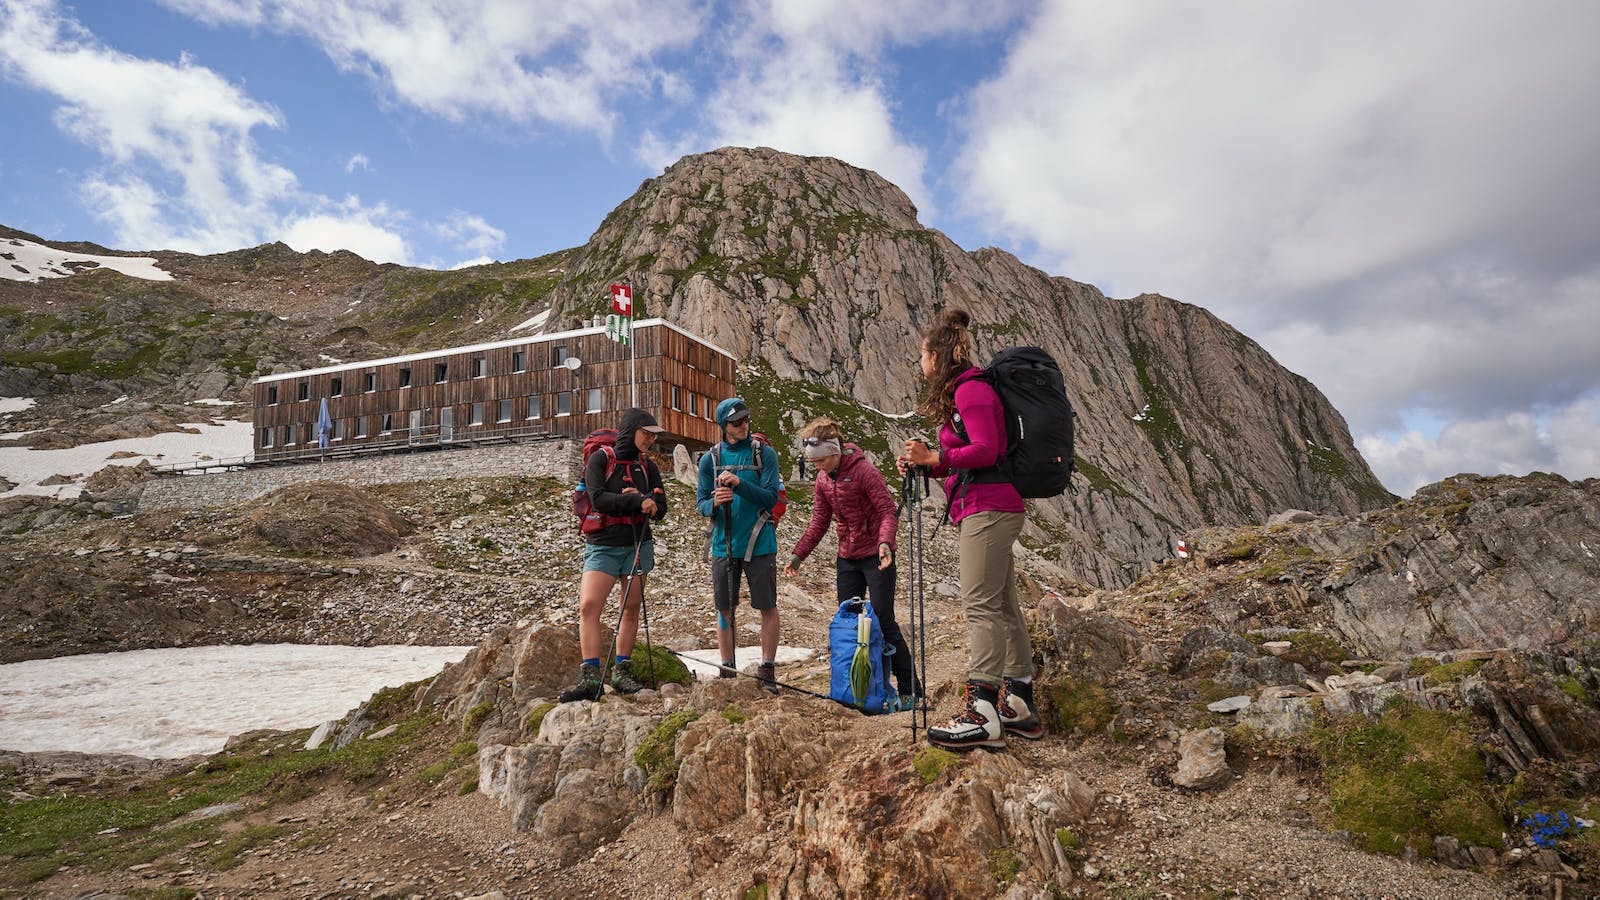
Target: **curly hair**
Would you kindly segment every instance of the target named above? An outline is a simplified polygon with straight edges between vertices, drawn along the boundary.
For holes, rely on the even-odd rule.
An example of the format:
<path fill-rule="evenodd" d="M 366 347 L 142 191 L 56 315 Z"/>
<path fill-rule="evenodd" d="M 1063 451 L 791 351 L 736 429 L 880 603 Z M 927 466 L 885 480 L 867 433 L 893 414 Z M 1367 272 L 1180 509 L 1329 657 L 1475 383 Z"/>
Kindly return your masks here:
<path fill-rule="evenodd" d="M 934 422 L 943 423 L 953 420 L 955 407 L 953 383 L 955 379 L 973 365 L 972 341 L 969 329 L 971 317 L 964 309 L 952 307 L 943 311 L 930 328 L 922 333 L 922 346 L 935 354 L 934 372 L 926 378 L 924 390 L 917 407 L 919 413 Z"/>
<path fill-rule="evenodd" d="M 799 435 L 802 439 L 811 438 L 816 438 L 824 441 L 832 439 L 843 440 L 842 430 L 838 422 L 828 416 L 822 416 L 814 419 L 808 423 L 800 430 Z"/>

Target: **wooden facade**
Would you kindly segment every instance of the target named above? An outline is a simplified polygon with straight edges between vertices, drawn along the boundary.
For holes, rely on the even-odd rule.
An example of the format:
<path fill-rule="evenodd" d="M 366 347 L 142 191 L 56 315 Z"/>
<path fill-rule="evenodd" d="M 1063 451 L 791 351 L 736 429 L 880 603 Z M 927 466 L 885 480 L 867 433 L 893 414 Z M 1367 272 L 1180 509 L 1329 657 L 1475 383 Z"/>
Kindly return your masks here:
<path fill-rule="evenodd" d="M 365 451 L 501 439 L 583 436 L 595 428 L 616 426 L 622 412 L 631 405 L 629 347 L 610 340 L 602 326 L 262 377 L 253 386 L 255 458 L 259 461 L 343 451 Z M 635 322 L 633 360 L 638 406 L 653 412 L 663 428 L 662 441 L 704 450 L 720 437 L 713 415 L 717 402 L 734 394 L 736 360 L 726 351 L 660 318 Z M 319 446 L 318 425 L 324 398 L 332 425 L 326 450 Z"/>

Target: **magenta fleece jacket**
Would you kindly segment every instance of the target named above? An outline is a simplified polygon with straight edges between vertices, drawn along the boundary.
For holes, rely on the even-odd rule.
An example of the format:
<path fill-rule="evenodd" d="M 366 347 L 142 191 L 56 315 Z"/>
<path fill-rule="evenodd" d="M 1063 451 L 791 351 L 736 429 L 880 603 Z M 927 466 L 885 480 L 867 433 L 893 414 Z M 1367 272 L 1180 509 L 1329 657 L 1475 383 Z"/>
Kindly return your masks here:
<path fill-rule="evenodd" d="M 946 478 L 945 487 L 952 522 L 959 522 L 968 515 L 984 511 L 1025 512 L 1024 500 L 1011 483 L 973 483 L 958 491 L 956 487 L 960 470 L 982 469 L 993 465 L 1007 450 L 1003 408 L 999 397 L 992 386 L 978 378 L 984 370 L 973 366 L 955 379 L 954 396 L 956 411 L 968 435 L 967 442 L 962 440 L 950 422 L 943 423 L 938 434 L 942 460 L 930 471 L 933 475 Z"/>

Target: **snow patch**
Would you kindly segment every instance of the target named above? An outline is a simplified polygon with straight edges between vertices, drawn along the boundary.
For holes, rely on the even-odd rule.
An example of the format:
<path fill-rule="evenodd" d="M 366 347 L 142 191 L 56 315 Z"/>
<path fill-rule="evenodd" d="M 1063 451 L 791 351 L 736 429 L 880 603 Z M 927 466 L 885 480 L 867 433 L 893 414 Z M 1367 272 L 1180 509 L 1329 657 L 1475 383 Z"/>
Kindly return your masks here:
<path fill-rule="evenodd" d="M 0 475 L 19 486 L 0 496 L 36 495 L 64 499 L 77 498 L 82 492 L 82 484 L 44 485 L 38 483 L 57 474 L 76 473 L 85 478 L 109 464 L 136 465 L 147 458 L 154 464 L 214 460 L 239 460 L 253 456 L 253 423 L 241 421 L 189 423 L 182 427 L 199 429 L 201 433 L 171 432 L 145 437 L 100 442 L 53 450 L 39 450 L 23 447 L 0 447 Z M 107 458 L 120 451 L 135 453 L 136 457 L 115 459 Z"/>
<path fill-rule="evenodd" d="M 71 252 L 20 239 L 9 238 L 0 240 L 0 276 L 14 281 L 37 282 L 47 278 L 68 277 L 79 272 L 105 268 L 114 270 L 126 275 L 147 280 L 169 281 L 174 279 L 171 274 L 159 268 L 155 259 L 150 257 L 101 256 Z"/>
<path fill-rule="evenodd" d="M 228 737 L 254 729 L 295 730 L 340 717 L 380 689 L 429 677 L 467 654 L 469 647 L 392 646 L 360 647 L 280 644 L 162 649 L 72 656 L 0 665 L 0 747 L 16 751 L 64 750 L 91 753 L 125 753 L 154 758 L 172 758 L 221 751 Z"/>
<path fill-rule="evenodd" d="M 0 414 L 6 414 L 24 411 L 36 405 L 36 401 L 32 398 L 18 397 L 0 397 Z"/>
<path fill-rule="evenodd" d="M 536 332 L 541 331 L 549 316 L 551 310 L 547 309 L 542 312 L 527 320 L 511 328 L 509 331 L 513 333 L 527 329 L 532 329 Z"/>

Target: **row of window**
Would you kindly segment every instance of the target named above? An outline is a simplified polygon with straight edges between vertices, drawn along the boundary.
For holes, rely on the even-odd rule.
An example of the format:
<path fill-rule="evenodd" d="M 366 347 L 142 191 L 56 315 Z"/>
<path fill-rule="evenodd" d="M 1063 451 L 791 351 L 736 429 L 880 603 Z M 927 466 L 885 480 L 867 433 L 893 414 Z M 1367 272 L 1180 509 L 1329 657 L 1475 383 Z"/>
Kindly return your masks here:
<path fill-rule="evenodd" d="M 672 386 L 670 392 L 670 408 L 676 411 L 686 412 L 689 416 L 703 418 L 709 420 L 713 420 L 716 402 L 713 398 L 706 397 L 684 390 L 678 386 Z"/>
<path fill-rule="evenodd" d="M 488 374 L 488 358 L 479 356 L 470 361 L 471 379 L 485 378 Z M 447 383 L 450 379 L 448 362 L 437 362 L 432 365 L 432 383 L 437 384 Z M 527 351 L 519 350 L 512 353 L 510 374 L 527 372 Z M 379 391 L 379 373 L 375 370 L 362 374 L 362 391 L 368 393 Z M 569 355 L 566 346 L 556 346 L 551 349 L 551 368 L 557 368 L 564 364 Z M 413 385 L 413 368 L 404 367 L 397 370 L 397 388 L 407 388 Z M 330 379 L 328 397 L 338 397 L 344 395 L 344 378 L 336 376 Z M 296 401 L 306 401 L 310 399 L 310 380 L 301 380 L 296 386 Z M 279 386 L 270 384 L 267 388 L 267 405 L 274 405 L 280 402 Z"/>
<path fill-rule="evenodd" d="M 399 430 L 408 430 L 415 436 L 420 435 L 421 429 L 432 426 L 432 410 L 413 410 L 403 413 L 385 413 L 375 416 L 358 416 L 351 419 L 333 419 L 329 442 L 343 441 L 348 435 L 346 422 L 354 422 L 353 437 L 359 439 L 371 436 L 368 428 L 374 418 L 378 421 L 378 435 L 387 435 Z M 294 446 L 301 442 L 314 445 L 318 439 L 315 422 L 259 428 L 260 444 L 263 448 Z M 492 402 L 496 424 L 510 423 L 515 419 L 517 400 L 508 398 Z M 543 396 L 531 395 L 521 400 L 525 420 L 538 420 L 545 416 Z M 467 427 L 476 427 L 488 424 L 487 416 L 491 402 L 479 401 L 469 404 Z M 444 407 L 437 410 L 439 435 L 446 439 L 453 437 L 455 407 Z M 575 391 L 554 394 L 553 415 L 558 417 L 572 415 Z M 589 388 L 584 393 L 584 413 L 601 413 L 601 388 Z"/>

